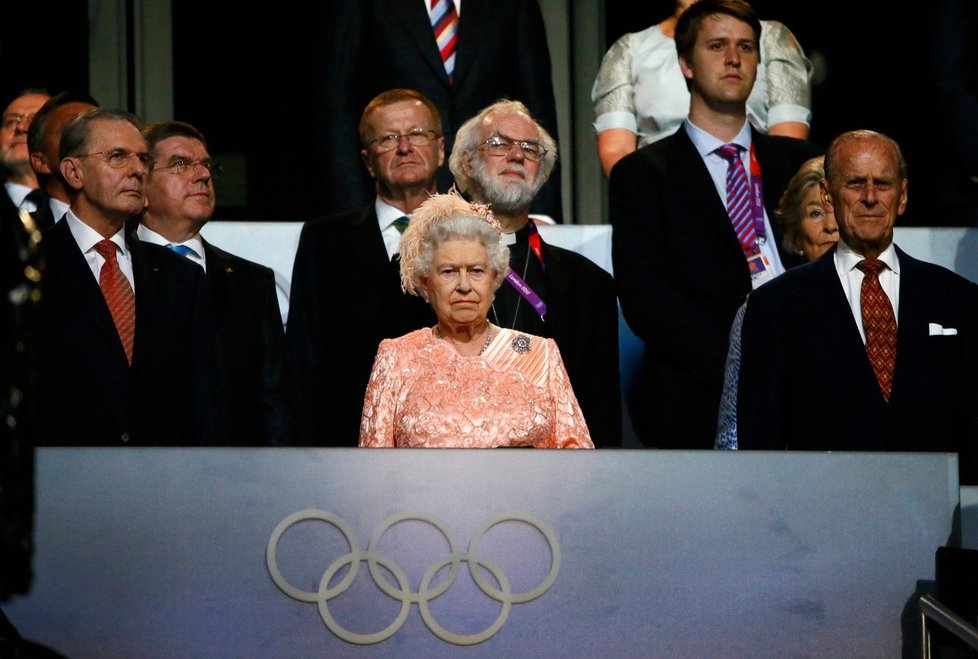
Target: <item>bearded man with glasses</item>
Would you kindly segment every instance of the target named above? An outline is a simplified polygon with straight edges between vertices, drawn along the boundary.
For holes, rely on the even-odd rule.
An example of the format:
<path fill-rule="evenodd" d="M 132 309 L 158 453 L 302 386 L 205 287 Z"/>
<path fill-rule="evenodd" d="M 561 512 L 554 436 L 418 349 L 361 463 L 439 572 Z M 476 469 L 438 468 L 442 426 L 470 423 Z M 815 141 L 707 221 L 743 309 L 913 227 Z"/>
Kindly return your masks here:
<path fill-rule="evenodd" d="M 359 124 L 362 162 L 375 183 L 376 199 L 363 210 L 312 220 L 303 227 L 294 264 L 286 335 L 294 365 L 300 427 L 300 442 L 316 446 L 357 446 L 365 390 L 379 343 L 434 323 L 434 314 L 426 303 L 401 291 L 397 252 L 410 215 L 436 191 L 437 170 L 445 161 L 441 119 L 435 105 L 421 93 L 407 89 L 393 89 L 377 95 L 364 109 Z"/>
<path fill-rule="evenodd" d="M 502 227 L 503 239 L 510 248 L 510 270 L 490 309 L 490 320 L 494 325 L 554 339 L 558 345 L 572 385 L 596 446 L 621 445 L 621 413 L 617 302 L 613 277 L 581 254 L 545 243 L 529 215 L 534 199 L 554 169 L 557 159 L 557 143 L 520 102 L 504 100 L 489 106 L 461 126 L 457 134 L 449 165 L 458 187 L 476 202 L 488 204 Z"/>
<path fill-rule="evenodd" d="M 69 188 L 70 208 L 63 219 L 40 234 L 46 266 L 41 273 L 40 338 L 41 351 L 38 370 L 39 443 L 50 445 L 157 446 L 214 443 L 219 427 L 212 395 L 213 352 L 209 338 L 205 282 L 200 268 L 164 248 L 142 243 L 125 231 L 126 223 L 142 212 L 147 173 L 154 163 L 135 117 L 121 110 L 95 109 L 75 117 L 65 126 L 60 143 L 60 170 Z"/>

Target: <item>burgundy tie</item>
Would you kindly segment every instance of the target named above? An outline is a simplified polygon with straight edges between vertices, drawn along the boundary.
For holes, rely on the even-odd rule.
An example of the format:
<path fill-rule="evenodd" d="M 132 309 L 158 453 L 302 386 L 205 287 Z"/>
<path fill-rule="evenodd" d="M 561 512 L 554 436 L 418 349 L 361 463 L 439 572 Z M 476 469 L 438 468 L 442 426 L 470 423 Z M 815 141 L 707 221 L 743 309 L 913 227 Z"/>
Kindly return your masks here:
<path fill-rule="evenodd" d="M 886 268 L 885 264 L 877 259 L 864 259 L 855 266 L 864 273 L 861 289 L 861 308 L 863 325 L 866 336 L 866 350 L 874 370 L 885 401 L 889 402 L 892 386 L 897 344 L 897 326 L 892 306 L 877 277 Z"/>
<path fill-rule="evenodd" d="M 437 46 L 450 83 L 453 82 L 453 77 L 457 39 L 458 18 L 455 5 L 453 0 L 431 0 L 431 21 Z"/>
<path fill-rule="evenodd" d="M 99 283 L 123 346 L 128 362 L 132 364 L 132 358 L 135 327 L 135 296 L 129 281 L 120 269 L 116 254 L 117 246 L 112 240 L 104 239 L 95 244 L 95 250 L 106 260 L 99 272 Z"/>
<path fill-rule="evenodd" d="M 756 235 L 750 203 L 750 184 L 740 154 L 740 147 L 735 144 L 727 144 L 714 151 L 728 162 L 726 180 L 727 211 L 734 229 L 745 253 L 751 253 L 754 249 Z"/>

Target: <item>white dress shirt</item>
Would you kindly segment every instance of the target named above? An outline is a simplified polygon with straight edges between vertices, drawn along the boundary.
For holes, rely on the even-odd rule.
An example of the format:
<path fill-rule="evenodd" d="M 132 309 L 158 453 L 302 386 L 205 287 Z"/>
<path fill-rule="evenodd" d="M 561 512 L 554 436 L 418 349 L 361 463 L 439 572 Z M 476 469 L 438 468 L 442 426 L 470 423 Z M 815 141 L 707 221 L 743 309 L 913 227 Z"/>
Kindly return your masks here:
<path fill-rule="evenodd" d="M 66 219 L 71 234 L 86 260 L 97 283 L 99 279 L 99 274 L 105 259 L 95 249 L 95 245 L 105 238 L 75 216 L 70 208 L 66 215 Z M 121 252 L 121 256 L 117 251 L 117 259 L 120 269 L 127 279 L 135 294 L 135 285 L 131 254 L 124 237 L 124 229 L 121 229 L 109 239 L 116 244 Z"/>
<path fill-rule="evenodd" d="M 49 197 L 49 203 L 55 223 L 61 220 L 69 210 L 69 204 L 57 199 L 53 197 Z"/>
<path fill-rule="evenodd" d="M 4 185 L 6 192 L 16 208 L 24 210 L 28 212 L 35 212 L 37 209 L 35 204 L 31 201 L 26 200 L 27 195 L 34 190 L 28 186 L 11 182 L 5 182 Z"/>
<path fill-rule="evenodd" d="M 404 212 L 390 205 L 383 201 L 378 197 L 375 202 L 375 210 L 381 232 L 387 253 L 389 259 L 393 259 L 394 254 L 398 253 L 401 239 L 401 232 L 394 226 L 394 222 L 399 219 L 406 216 Z"/>
<path fill-rule="evenodd" d="M 717 148 L 729 143 L 736 144 L 741 147 L 740 155 L 749 180 L 750 176 L 749 153 L 752 141 L 750 124 L 746 121 L 738 134 L 729 142 L 724 142 L 695 125 L 688 118 L 684 121 L 683 126 L 705 164 L 713 181 L 721 200 L 725 208 L 727 203 L 726 182 L 728 162 L 715 152 Z M 764 223 L 766 238 L 764 244 L 760 245 L 760 251 L 767 257 L 771 271 L 774 276 L 784 273 L 784 268 L 780 260 L 771 223 L 765 208 L 764 213 Z"/>
<path fill-rule="evenodd" d="M 861 289 L 864 273 L 855 266 L 865 258 L 854 251 L 840 239 L 834 255 L 834 263 L 863 342 L 867 342 L 862 320 L 861 299 Z M 893 308 L 894 317 L 898 319 L 900 268 L 898 258 L 892 242 L 878 257 L 887 267 L 878 276 L 879 281 Z"/>
<path fill-rule="evenodd" d="M 202 240 L 197 233 L 189 239 L 179 243 L 173 243 L 161 235 L 142 224 L 137 227 L 137 237 L 142 241 L 169 248 L 172 245 L 182 245 L 192 250 L 192 252 L 182 256 L 203 267 L 206 274 L 206 255 L 203 248 Z"/>

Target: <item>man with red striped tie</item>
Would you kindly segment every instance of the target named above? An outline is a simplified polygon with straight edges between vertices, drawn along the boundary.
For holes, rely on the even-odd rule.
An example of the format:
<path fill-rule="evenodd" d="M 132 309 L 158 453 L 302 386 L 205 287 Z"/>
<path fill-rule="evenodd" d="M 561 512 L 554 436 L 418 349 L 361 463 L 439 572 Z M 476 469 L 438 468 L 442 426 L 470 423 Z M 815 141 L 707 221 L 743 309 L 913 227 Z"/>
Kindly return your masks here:
<path fill-rule="evenodd" d="M 145 182 L 152 160 L 135 118 L 122 110 L 96 109 L 81 114 L 65 125 L 60 144 L 60 170 L 69 187 L 71 202 L 64 219 L 42 233 L 42 248 L 47 265 L 41 273 L 40 346 L 38 377 L 39 443 L 53 445 L 185 445 L 218 442 L 219 420 L 213 415 L 213 350 L 209 337 L 204 277 L 200 268 L 165 248 L 143 244 L 126 232 L 126 224 L 143 210 Z"/>

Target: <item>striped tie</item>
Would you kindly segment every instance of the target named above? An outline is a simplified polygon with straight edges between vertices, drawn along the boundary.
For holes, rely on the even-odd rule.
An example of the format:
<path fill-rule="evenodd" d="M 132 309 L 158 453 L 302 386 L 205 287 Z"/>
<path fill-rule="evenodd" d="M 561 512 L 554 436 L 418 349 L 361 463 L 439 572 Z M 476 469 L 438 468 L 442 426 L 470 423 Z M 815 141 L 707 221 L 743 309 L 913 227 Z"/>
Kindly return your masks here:
<path fill-rule="evenodd" d="M 431 0 L 431 21 L 437 46 L 442 60 L 444 64 L 449 83 L 453 83 L 457 37 L 458 16 L 453 0 Z"/>
<path fill-rule="evenodd" d="M 116 255 L 117 245 L 112 241 L 104 238 L 93 247 L 105 260 L 99 272 L 99 285 L 102 291 L 125 352 L 128 362 L 132 364 L 132 359 L 135 328 L 135 298 L 133 290 L 128 280 L 120 268 Z"/>
<path fill-rule="evenodd" d="M 728 164 L 726 179 L 727 211 L 738 239 L 745 253 L 753 253 L 755 247 L 756 235 L 750 203 L 750 188 L 748 178 L 740 154 L 740 147 L 735 144 L 727 144 L 716 149 L 715 153 L 726 160 Z"/>

